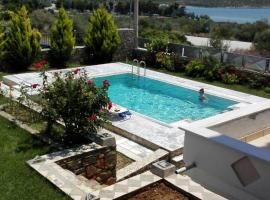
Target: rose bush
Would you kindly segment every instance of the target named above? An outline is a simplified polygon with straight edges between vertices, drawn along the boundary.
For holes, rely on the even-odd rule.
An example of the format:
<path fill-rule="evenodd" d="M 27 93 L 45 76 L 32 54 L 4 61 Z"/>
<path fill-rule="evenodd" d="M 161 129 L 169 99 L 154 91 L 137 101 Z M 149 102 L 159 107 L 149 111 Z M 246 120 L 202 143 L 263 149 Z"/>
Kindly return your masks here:
<path fill-rule="evenodd" d="M 108 113 L 107 108 L 111 107 L 111 103 L 107 93 L 110 83 L 105 79 L 102 86 L 97 86 L 93 81 L 88 79 L 87 75 L 84 70 L 79 68 L 74 70 L 63 73 L 61 72 L 55 72 L 50 79 L 53 82 L 49 82 L 48 73 L 41 70 L 41 75 L 43 78 L 43 83 L 39 88 L 37 84 L 33 84 L 32 87 L 38 89 L 41 97 L 42 114 L 47 121 L 47 129 L 50 130 L 53 124 L 57 121 L 63 122 L 65 126 L 65 134 L 62 136 L 64 140 L 69 143 L 75 143 L 79 142 L 90 134 L 95 134 L 107 120 L 107 115 Z"/>

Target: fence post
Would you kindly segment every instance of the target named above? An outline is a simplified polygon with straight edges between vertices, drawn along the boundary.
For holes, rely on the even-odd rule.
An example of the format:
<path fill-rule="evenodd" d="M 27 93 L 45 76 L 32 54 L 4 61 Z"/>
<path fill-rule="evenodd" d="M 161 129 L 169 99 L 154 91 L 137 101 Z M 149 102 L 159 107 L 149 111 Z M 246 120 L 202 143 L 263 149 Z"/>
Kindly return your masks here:
<path fill-rule="evenodd" d="M 220 63 L 223 64 L 224 60 L 224 52 L 225 51 L 221 50 Z"/>
<path fill-rule="evenodd" d="M 265 72 L 268 72 L 269 71 L 270 63 L 270 59 L 266 59 L 266 61 Z"/>
<path fill-rule="evenodd" d="M 244 54 L 242 57 L 242 68 L 245 68 L 246 63 L 245 60 L 246 60 Z"/>

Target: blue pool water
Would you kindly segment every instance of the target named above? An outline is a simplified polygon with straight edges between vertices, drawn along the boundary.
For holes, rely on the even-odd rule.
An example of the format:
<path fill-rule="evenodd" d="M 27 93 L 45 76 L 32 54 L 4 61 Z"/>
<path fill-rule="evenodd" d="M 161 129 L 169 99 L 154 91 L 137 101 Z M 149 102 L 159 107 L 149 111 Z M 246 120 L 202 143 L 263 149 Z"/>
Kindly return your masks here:
<path fill-rule="evenodd" d="M 100 85 L 104 79 L 109 81 L 111 85 L 109 89 L 109 96 L 112 102 L 142 114 L 166 123 L 170 123 L 186 119 L 198 120 L 218 114 L 226 110 L 230 106 L 238 102 L 236 102 L 214 96 L 207 95 L 207 102 L 201 102 L 198 98 L 198 92 L 159 81 L 144 77 L 140 77 L 130 74 L 121 74 L 117 75 L 95 78 L 96 83 Z"/>

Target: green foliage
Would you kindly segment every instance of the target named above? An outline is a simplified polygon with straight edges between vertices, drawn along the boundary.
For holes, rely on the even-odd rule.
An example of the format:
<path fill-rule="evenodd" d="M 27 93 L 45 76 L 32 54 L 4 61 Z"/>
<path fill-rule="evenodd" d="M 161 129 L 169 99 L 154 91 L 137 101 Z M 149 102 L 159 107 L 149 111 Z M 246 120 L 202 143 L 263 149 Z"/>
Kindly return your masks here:
<path fill-rule="evenodd" d="M 265 87 L 264 90 L 266 93 L 270 93 L 270 87 L 268 86 L 269 87 Z"/>
<path fill-rule="evenodd" d="M 44 32 L 48 33 L 50 30 L 51 26 L 53 23 L 55 18 L 53 14 L 45 10 L 39 9 L 34 11 L 30 14 L 30 16 L 32 24 L 32 26 L 36 28 L 42 32 Z"/>
<path fill-rule="evenodd" d="M 117 50 L 121 43 L 119 34 L 117 28 L 117 27 L 114 22 L 111 14 L 109 14 L 105 8 L 98 8 L 92 15 L 89 19 L 89 22 L 86 35 L 84 41 L 86 47 L 89 55 L 91 55 L 94 62 L 98 63 L 102 63 L 111 61 L 113 53 Z"/>
<path fill-rule="evenodd" d="M 206 80 L 211 81 L 218 80 L 220 78 L 219 73 L 219 72 L 222 67 L 221 63 L 220 63 L 214 58 L 210 56 L 205 56 L 204 58 L 203 56 L 204 69 L 203 76 Z"/>
<path fill-rule="evenodd" d="M 167 50 L 169 41 L 168 42 L 168 38 L 165 36 L 166 37 L 155 38 L 151 39 L 150 42 L 145 44 L 145 48 L 146 48 L 148 52 L 154 52 L 154 53 L 163 51 L 164 53 Z"/>
<path fill-rule="evenodd" d="M 68 16 L 64 8 L 60 8 L 59 13 L 57 20 L 54 24 L 51 29 L 50 40 L 50 44 L 51 48 L 50 53 L 50 63 L 54 66 L 59 68 L 66 67 L 67 63 L 67 62 L 73 54 L 74 53 L 75 39 L 74 35 L 73 34 L 73 22 Z"/>
<path fill-rule="evenodd" d="M 4 49 L 5 45 L 5 36 L 4 27 L 3 29 L 2 24 L 0 24 L 0 60 L 4 57 L 5 51 Z"/>
<path fill-rule="evenodd" d="M 246 77 L 247 84 L 250 88 L 259 89 L 263 87 L 266 83 L 265 82 L 266 80 L 264 79 L 266 78 L 258 74 L 252 74 Z"/>
<path fill-rule="evenodd" d="M 167 52 L 158 52 L 156 55 L 156 57 L 157 63 L 161 65 L 161 67 L 162 67 L 170 71 L 173 71 L 174 70 L 173 61 L 171 58 L 171 54 Z"/>
<path fill-rule="evenodd" d="M 189 76 L 194 77 L 201 77 L 203 74 L 205 67 L 205 66 L 202 62 L 201 60 L 195 59 L 191 61 L 190 61 L 187 65 L 185 69 L 185 73 Z"/>
<path fill-rule="evenodd" d="M 30 20 L 26 9 L 23 5 L 16 13 L 12 13 L 10 21 L 7 29 L 6 42 L 5 48 L 7 52 L 6 57 L 6 61 L 11 64 L 12 69 L 21 70 L 26 70 L 33 62 L 35 58 L 40 52 L 41 48 L 40 49 L 40 44 L 41 34 L 37 30 L 32 28 Z"/>
<path fill-rule="evenodd" d="M 255 46 L 257 50 L 261 51 L 265 51 L 270 52 L 270 28 L 268 29 L 267 29 L 261 32 L 256 34 L 255 39 Z"/>
<path fill-rule="evenodd" d="M 226 72 L 223 74 L 221 74 L 221 79 L 223 83 L 230 84 L 235 84 L 239 83 L 239 80 L 237 75 L 233 73 Z"/>
<path fill-rule="evenodd" d="M 71 142 L 75 143 L 84 137 L 97 133 L 97 131 L 106 121 L 107 112 L 106 108 L 110 105 L 107 92 L 109 85 L 108 81 L 103 81 L 103 86 L 97 87 L 95 83 L 88 79 L 87 75 L 84 70 L 77 69 L 66 73 L 65 74 L 55 73 L 53 78 L 55 81 L 49 84 L 45 72 L 42 72 L 43 80 L 43 85 L 40 91 L 42 100 L 43 114 L 48 121 L 48 127 L 49 131 L 54 121 L 61 120 L 65 125 L 65 134 L 64 138 L 67 142 Z"/>
<path fill-rule="evenodd" d="M 218 26 L 216 26 L 214 27 L 213 28 L 210 33 L 210 45 L 215 48 L 218 49 L 224 50 L 228 50 L 229 46 L 229 45 L 224 42 L 224 39 L 230 37 L 227 35 L 223 33 L 226 31 Z"/>
<path fill-rule="evenodd" d="M 2 2 L 6 9 L 13 10 L 15 10 L 19 8 L 24 5 L 25 6 L 29 9 L 31 10 L 40 9 L 51 5 L 51 1 L 49 0 L 2 0 Z"/>

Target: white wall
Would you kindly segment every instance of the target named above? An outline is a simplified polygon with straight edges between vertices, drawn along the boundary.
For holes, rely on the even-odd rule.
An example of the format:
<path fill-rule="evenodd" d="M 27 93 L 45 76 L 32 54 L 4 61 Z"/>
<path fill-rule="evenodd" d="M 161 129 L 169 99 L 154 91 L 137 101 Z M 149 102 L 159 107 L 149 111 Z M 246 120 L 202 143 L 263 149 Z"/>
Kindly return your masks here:
<path fill-rule="evenodd" d="M 209 127 L 209 129 L 213 130 L 228 136 L 238 139 L 263 129 L 270 127 L 270 109 L 262 111 L 260 111 L 256 113 L 246 115 L 246 116 L 235 119 L 234 120 L 225 122 L 226 123 L 219 124 Z"/>
<path fill-rule="evenodd" d="M 205 128 L 187 127 L 184 128 L 186 131 L 184 149 L 184 160 L 187 166 L 195 162 L 196 167 L 188 172 L 189 176 L 196 181 L 206 186 L 211 190 L 224 196 L 230 199 L 247 200 L 251 200 L 260 199 L 265 200 L 270 199 L 270 152 L 260 149 L 210 130 Z M 247 155 L 257 170 L 260 176 L 260 179 L 245 187 L 241 184 L 233 170 L 231 164 L 238 160 Z"/>

